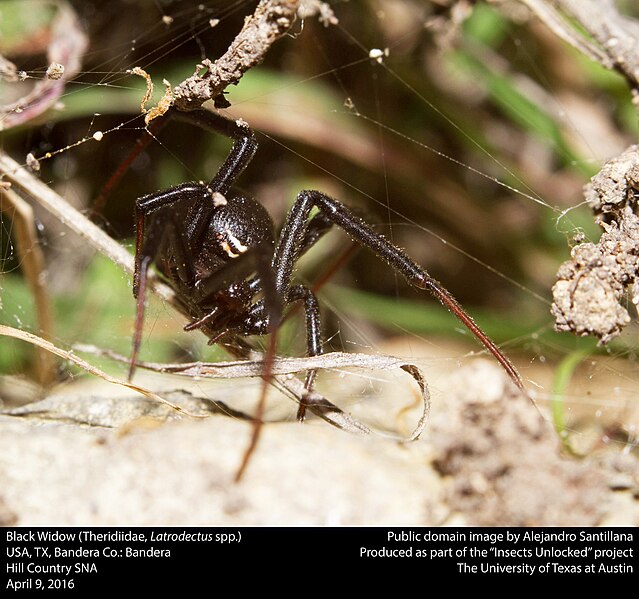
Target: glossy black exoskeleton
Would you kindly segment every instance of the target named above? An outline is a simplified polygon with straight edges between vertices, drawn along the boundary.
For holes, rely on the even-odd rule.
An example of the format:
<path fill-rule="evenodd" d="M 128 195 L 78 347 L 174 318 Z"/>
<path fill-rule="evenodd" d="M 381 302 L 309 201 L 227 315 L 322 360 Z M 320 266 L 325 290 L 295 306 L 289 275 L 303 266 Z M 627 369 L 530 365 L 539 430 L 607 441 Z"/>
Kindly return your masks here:
<path fill-rule="evenodd" d="M 296 302 L 302 303 L 305 314 L 308 356 L 319 355 L 322 351 L 319 307 L 315 294 L 307 286 L 293 283 L 293 272 L 297 259 L 334 225 L 344 230 L 356 242 L 366 247 L 418 288 L 427 289 L 463 323 L 496 358 L 517 385 L 523 387 L 518 373 L 492 340 L 485 334 L 448 291 L 405 253 L 378 233 L 342 203 L 318 191 L 301 191 L 298 196 L 277 239 L 270 216 L 258 202 L 232 187 L 255 153 L 257 145 L 253 131 L 242 121 L 232 121 L 206 109 L 183 114 L 172 109 L 164 118 L 174 117 L 234 139 L 232 149 L 215 177 L 208 183 L 185 183 L 138 199 L 136 203 L 137 235 L 133 292 L 137 300 L 137 317 L 130 377 L 134 369 L 140 344 L 148 268 L 153 263 L 174 289 L 178 299 L 192 319 L 185 330 L 201 329 L 213 344 L 226 336 L 263 335 L 275 331 L 286 308 Z M 312 390 L 315 374 L 313 370 L 307 375 L 306 388 Z M 306 405 L 303 400 L 297 418 L 303 419 Z M 314 206 L 318 211 L 311 219 L 310 214 Z"/>

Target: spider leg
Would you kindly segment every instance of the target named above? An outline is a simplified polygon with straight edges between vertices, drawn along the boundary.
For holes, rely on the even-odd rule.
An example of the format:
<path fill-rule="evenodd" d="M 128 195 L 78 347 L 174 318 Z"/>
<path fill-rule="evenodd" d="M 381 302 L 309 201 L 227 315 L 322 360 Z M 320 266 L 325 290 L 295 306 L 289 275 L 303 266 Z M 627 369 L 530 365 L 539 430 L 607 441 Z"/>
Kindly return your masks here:
<path fill-rule="evenodd" d="M 167 112 L 167 117 L 193 124 L 203 129 L 218 133 L 234 141 L 231 151 L 215 176 L 208 185 L 215 191 L 224 194 L 230 189 L 252 159 L 258 146 L 254 133 L 247 123 L 241 120 L 231 120 L 217 113 L 204 109 L 188 112 L 180 111 L 173 108 Z"/>
<path fill-rule="evenodd" d="M 202 196 L 202 186 L 192 183 L 186 183 L 170 189 L 144 196 L 136 201 L 136 255 L 133 288 L 134 297 L 138 296 L 139 280 L 141 273 L 141 262 L 145 256 L 150 257 L 153 262 L 169 239 L 174 239 L 173 248 L 176 259 L 176 266 L 182 281 L 189 282 L 193 280 L 194 275 L 191 264 L 192 252 L 185 240 L 193 238 L 193 226 L 189 224 L 189 231 L 185 230 L 184 216 L 173 210 L 165 209 L 195 201 Z"/>
<path fill-rule="evenodd" d="M 321 325 L 319 303 L 313 291 L 302 284 L 290 287 L 286 300 L 286 304 L 291 304 L 299 301 L 303 303 L 306 324 L 305 325 L 307 341 L 307 356 L 315 356 L 323 354 L 321 342 Z M 275 337 L 281 318 L 280 316 L 275 323 L 270 321 L 269 308 L 265 303 L 266 297 L 271 292 L 264 291 L 265 299 L 255 303 L 249 315 L 248 324 L 245 333 L 261 335 L 269 332 Z M 317 370 L 312 370 L 307 373 L 305 384 L 306 391 L 312 391 Z M 303 421 L 308 403 L 306 396 L 301 400 L 297 416 L 299 421 Z M 266 371 L 271 367 L 273 358 L 267 354 L 265 358 Z M 266 372 L 262 375 L 266 383 L 270 382 L 271 374 Z M 269 320 L 269 328 L 265 329 L 263 324 Z"/>
<path fill-rule="evenodd" d="M 216 132 L 235 141 L 234 146 L 219 171 L 209 185 L 215 190 L 223 194 L 230 188 L 253 157 L 257 148 L 257 144 L 253 131 L 242 121 L 232 121 L 214 112 L 204 109 L 188 112 L 180 111 L 171 107 L 161 119 L 156 119 L 146 128 L 144 133 L 137 141 L 135 147 L 121 163 L 117 169 L 104 185 L 93 202 L 92 211 L 92 217 L 101 214 L 108 196 L 124 175 L 134 161 L 171 119 L 187 122 L 209 131 Z"/>
<path fill-rule="evenodd" d="M 334 224 L 326 218 L 324 214 L 318 213 L 309 221 L 297 256 L 298 258 L 311 248 Z M 248 284 L 255 293 L 259 292 L 261 284 L 259 277 L 255 276 L 248 280 Z"/>
<path fill-rule="evenodd" d="M 319 212 L 311 218 L 307 225 L 302 242 L 301 241 L 298 258 L 302 255 L 318 242 L 320 238 L 324 236 L 332 227 L 334 223 L 323 212 Z"/>
<path fill-rule="evenodd" d="M 306 323 L 307 351 L 307 356 L 316 356 L 322 354 L 320 313 L 319 304 L 313 290 L 301 285 L 290 287 L 284 303 L 291 304 L 298 301 L 303 302 Z M 275 332 L 282 318 L 281 305 L 281 296 L 276 286 L 276 278 L 270 266 L 266 270 L 262 264 L 262 274 L 250 281 L 249 285 L 255 293 L 261 289 L 264 295 L 264 301 L 255 304 L 248 320 L 253 323 L 259 323 L 264 321 L 264 311 L 268 316 L 268 322 L 272 321 L 275 302 L 273 298 L 277 298 L 277 325 L 270 328 Z M 305 228 L 295 260 L 309 249 L 333 226 L 333 222 L 321 212 L 312 217 Z M 305 389 L 310 392 L 312 390 L 317 371 L 313 369 L 306 374 Z M 308 403 L 303 397 L 298 410 L 297 419 L 303 421 Z M 262 334 L 270 332 L 253 324 L 255 334 Z M 270 302 L 271 306 L 264 306 L 264 302 Z"/>
<path fill-rule="evenodd" d="M 305 286 L 299 285 L 290 288 L 287 303 L 303 302 L 306 323 L 307 351 L 307 356 L 317 356 L 323 353 L 321 341 L 321 321 L 319 303 L 313 290 Z M 333 222 L 323 213 L 319 212 L 309 220 L 296 258 L 298 258 L 316 244 L 323 235 L 333 226 Z M 306 409 L 310 403 L 307 395 L 301 398 L 296 419 L 301 422 L 305 417 Z M 312 391 L 317 372 L 315 369 L 307 372 L 305 383 L 305 388 L 308 392 Z M 340 263 L 351 254 L 355 246 L 353 246 L 337 261 Z M 314 290 L 318 286 L 317 281 Z"/>
<path fill-rule="evenodd" d="M 301 285 L 290 287 L 287 300 L 291 303 L 297 301 L 303 301 L 306 323 L 307 349 L 307 356 L 313 356 L 321 355 L 323 352 L 321 344 L 321 328 L 319 304 L 315 295 L 310 289 Z M 304 396 L 300 403 L 296 419 L 300 422 L 304 420 L 306 408 L 309 404 L 307 396 Z M 305 389 L 310 392 L 312 390 L 317 371 L 311 369 L 307 374 L 305 382 Z"/>
<path fill-rule="evenodd" d="M 146 288 L 149 267 L 159 254 L 165 244 L 171 240 L 171 248 L 175 256 L 176 270 L 181 281 L 192 282 L 194 275 L 192 267 L 191 250 L 188 245 L 183 223 L 175 212 L 165 209 L 185 201 L 192 201 L 195 193 L 202 190 L 194 184 L 188 183 L 172 189 L 142 197 L 136 203 L 136 219 L 137 225 L 135 267 L 133 281 L 133 294 L 136 299 L 136 315 L 128 380 L 131 380 L 135 371 L 141 340 L 144 318 Z"/>
<path fill-rule="evenodd" d="M 318 208 L 325 218 L 349 234 L 356 242 L 370 250 L 392 268 L 404 276 L 410 284 L 429 291 L 464 324 L 497 360 L 518 387 L 523 390 L 523 384 L 519 374 L 507 358 L 485 332 L 480 328 L 452 295 L 423 268 L 416 263 L 402 250 L 374 231 L 369 225 L 340 202 L 318 191 L 303 191 L 298 194 L 295 204 L 290 211 L 282 231 L 273 262 L 277 289 L 283 297 L 288 298 L 293 268 L 302 250 L 307 228 L 307 221 L 311 210 L 314 206 Z"/>
<path fill-rule="evenodd" d="M 136 263 L 136 274 L 138 272 L 136 296 L 136 313 L 131 355 L 127 380 L 131 381 L 135 372 L 139 350 L 141 344 L 144 318 L 146 291 L 148 276 L 148 269 L 151 261 L 150 257 L 144 257 L 139 264 L 139 271 L 137 260 Z"/>
<path fill-rule="evenodd" d="M 283 306 L 283 298 L 277 292 L 274 273 L 272 269 L 273 251 L 273 245 L 264 243 L 257 247 L 257 251 L 253 252 L 257 276 L 246 284 L 252 293 L 262 292 L 263 298 L 254 304 L 249 312 L 240 333 L 262 335 L 270 332 L 268 348 L 264 356 L 264 368 L 262 374 L 263 382 L 260 397 L 255 414 L 252 435 L 235 477 L 236 482 L 240 481 L 258 442 L 262 425 L 268 387 L 273 377 L 273 367 L 277 346 L 277 331 L 282 320 Z"/>

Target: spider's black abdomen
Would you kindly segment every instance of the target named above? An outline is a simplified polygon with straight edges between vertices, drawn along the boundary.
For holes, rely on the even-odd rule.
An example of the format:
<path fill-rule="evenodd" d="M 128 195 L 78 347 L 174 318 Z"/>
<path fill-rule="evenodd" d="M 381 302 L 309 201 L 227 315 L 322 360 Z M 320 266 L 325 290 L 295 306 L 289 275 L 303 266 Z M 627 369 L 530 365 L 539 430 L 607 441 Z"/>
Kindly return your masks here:
<path fill-rule="evenodd" d="M 198 302 L 207 301 L 215 294 L 244 279 L 256 270 L 256 252 L 264 253 L 272 255 L 274 244 L 273 224 L 270 216 L 261 204 L 252 198 L 234 190 L 229 191 L 225 196 L 205 188 L 208 195 L 206 201 L 209 207 L 206 223 L 202 224 L 198 238 L 199 251 L 194 257 L 195 285 L 198 289 Z M 195 210 L 201 207 L 203 201 L 194 205 Z"/>
<path fill-rule="evenodd" d="M 220 196 L 218 200 L 219 204 L 212 215 L 208 230 L 208 243 L 215 239 L 221 256 L 227 259 L 236 259 L 248 251 L 266 243 L 272 246 L 274 242 L 273 223 L 270 216 L 263 206 L 254 199 L 232 189 L 226 196 Z"/>

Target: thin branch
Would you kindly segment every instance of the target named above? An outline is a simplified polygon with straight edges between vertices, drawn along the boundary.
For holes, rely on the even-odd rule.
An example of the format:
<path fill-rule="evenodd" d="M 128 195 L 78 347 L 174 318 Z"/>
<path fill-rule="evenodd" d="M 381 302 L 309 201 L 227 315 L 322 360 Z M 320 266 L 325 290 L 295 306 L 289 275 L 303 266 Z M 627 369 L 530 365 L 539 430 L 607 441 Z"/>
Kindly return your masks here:
<path fill-rule="evenodd" d="M 639 22 L 620 14 L 613 0 L 520 0 L 534 13 L 557 35 L 586 55 L 609 69 L 615 70 L 625 77 L 630 87 L 635 105 L 639 107 Z M 575 22 L 583 31 L 574 27 Z M 585 36 L 584 30 L 591 39 Z"/>
<path fill-rule="evenodd" d="M 221 93 L 231 84 L 237 84 L 245 72 L 252 67 L 262 62 L 266 53 L 272 44 L 284 35 L 291 27 L 295 20 L 301 0 L 261 0 L 253 15 L 246 18 L 242 29 L 235 38 L 225 54 L 214 62 L 207 58 L 197 65 L 195 74 L 174 88 L 174 104 L 179 110 L 195 110 L 208 100 L 215 100 L 218 105 L 226 105 Z"/>

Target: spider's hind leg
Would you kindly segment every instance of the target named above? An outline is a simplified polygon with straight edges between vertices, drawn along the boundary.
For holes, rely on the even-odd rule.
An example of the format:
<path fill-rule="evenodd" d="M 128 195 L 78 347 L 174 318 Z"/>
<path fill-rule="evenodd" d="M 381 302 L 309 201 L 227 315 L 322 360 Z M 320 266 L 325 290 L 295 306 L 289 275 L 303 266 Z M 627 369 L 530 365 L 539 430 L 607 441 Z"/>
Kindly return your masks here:
<path fill-rule="evenodd" d="M 288 304 L 299 300 L 303 302 L 306 322 L 307 350 L 307 356 L 316 356 L 322 354 L 321 335 L 321 329 L 319 305 L 315 294 L 308 288 L 301 285 L 290 287 L 287 299 Z M 303 421 L 305 416 L 306 409 L 310 404 L 309 394 L 312 392 L 317 370 L 311 370 L 307 372 L 305 384 L 305 388 L 308 394 L 302 397 L 298 410 L 297 417 L 298 421 Z"/>
<path fill-rule="evenodd" d="M 403 276 L 410 284 L 422 289 L 427 290 L 458 318 L 497 360 L 518 388 L 524 389 L 520 375 L 508 359 L 492 340 L 475 322 L 452 295 L 422 267 L 415 262 L 401 249 L 376 232 L 363 220 L 342 203 L 317 190 L 300 192 L 283 228 L 273 262 L 278 290 L 285 296 L 289 287 L 295 263 L 304 247 L 304 241 L 309 224 L 308 220 L 312 207 L 317 207 L 324 216 L 324 219 L 339 227 L 352 237 L 354 241 L 370 250 L 378 257 Z"/>

